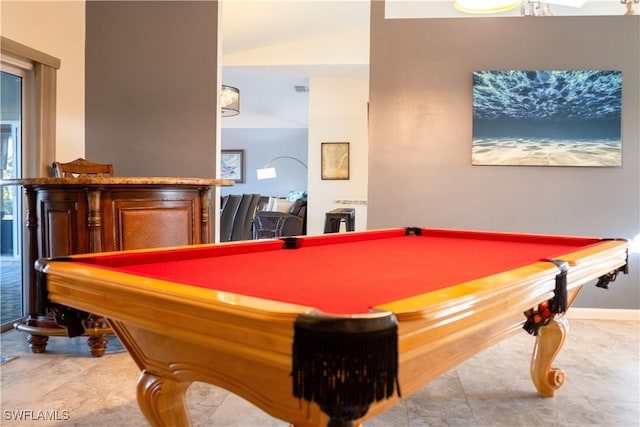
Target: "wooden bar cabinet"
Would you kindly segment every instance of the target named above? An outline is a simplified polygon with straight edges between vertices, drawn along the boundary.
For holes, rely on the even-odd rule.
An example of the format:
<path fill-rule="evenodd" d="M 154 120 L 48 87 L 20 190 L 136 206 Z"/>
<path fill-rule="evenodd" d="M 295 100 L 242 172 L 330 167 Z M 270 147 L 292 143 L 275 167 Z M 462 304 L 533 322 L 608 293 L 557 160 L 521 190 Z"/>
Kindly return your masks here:
<path fill-rule="evenodd" d="M 27 203 L 25 229 L 26 250 L 25 259 L 29 267 L 25 273 L 29 296 L 28 316 L 25 321 L 15 324 L 16 329 L 28 333 L 28 341 L 33 353 L 44 353 L 49 336 L 67 336 L 67 331 L 57 323 L 51 312 L 43 312 L 38 306 L 34 264 L 39 258 L 62 256 L 76 254 L 199 244 L 213 242 L 210 218 L 210 200 L 212 187 L 233 185 L 232 181 L 226 180 L 191 178 L 118 177 L 82 178 L 32 178 L 1 181 L 3 185 L 22 185 Z M 88 343 L 93 356 L 103 356 L 108 341 L 105 335 L 112 333 L 105 319 L 92 315 L 84 323 L 84 334 L 89 336 Z"/>

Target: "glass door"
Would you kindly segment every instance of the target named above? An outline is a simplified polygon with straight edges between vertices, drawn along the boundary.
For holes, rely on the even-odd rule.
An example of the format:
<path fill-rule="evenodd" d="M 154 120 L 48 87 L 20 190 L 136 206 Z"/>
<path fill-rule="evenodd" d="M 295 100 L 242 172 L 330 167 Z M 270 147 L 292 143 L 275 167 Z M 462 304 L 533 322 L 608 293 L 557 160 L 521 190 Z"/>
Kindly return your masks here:
<path fill-rule="evenodd" d="M 13 322 L 24 317 L 24 305 L 22 255 L 22 199 L 20 186 L 1 186 L 2 198 L 0 209 L 0 295 L 1 305 L 0 310 L 2 327 L 3 331 L 12 327 Z M 0 163 L 1 175 L 2 179 L 18 178 L 22 176 L 22 140 L 23 82 L 24 72 L 19 69 L 11 71 L 3 64 L 1 75 L 0 144 Z"/>

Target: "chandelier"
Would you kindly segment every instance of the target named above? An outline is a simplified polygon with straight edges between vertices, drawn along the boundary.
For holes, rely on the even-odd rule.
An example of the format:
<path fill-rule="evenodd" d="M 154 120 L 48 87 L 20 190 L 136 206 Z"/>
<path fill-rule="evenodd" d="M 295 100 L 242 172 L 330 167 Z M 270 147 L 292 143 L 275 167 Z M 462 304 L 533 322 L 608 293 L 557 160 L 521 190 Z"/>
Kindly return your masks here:
<path fill-rule="evenodd" d="M 553 16 L 553 15 L 548 4 L 544 4 L 538 0 L 527 0 L 522 3 L 520 11 L 521 16 Z"/>
<path fill-rule="evenodd" d="M 454 7 L 458 10 L 465 13 L 481 14 L 496 13 L 502 12 L 517 8 L 521 4 L 521 0 L 455 0 Z"/>
<path fill-rule="evenodd" d="M 626 11 L 625 15 L 634 15 L 635 13 L 633 6 L 634 4 L 638 4 L 640 0 L 619 0 L 622 4 L 626 5 Z"/>

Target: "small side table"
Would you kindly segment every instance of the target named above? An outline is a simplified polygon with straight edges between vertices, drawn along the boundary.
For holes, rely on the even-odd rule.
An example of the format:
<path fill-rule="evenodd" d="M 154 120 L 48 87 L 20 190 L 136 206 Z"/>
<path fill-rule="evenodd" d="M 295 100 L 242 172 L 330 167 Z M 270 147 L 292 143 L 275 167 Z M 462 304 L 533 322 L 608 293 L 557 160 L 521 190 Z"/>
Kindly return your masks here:
<path fill-rule="evenodd" d="M 335 233 L 339 232 L 341 223 L 343 220 L 345 223 L 346 231 L 355 231 L 355 208 L 337 208 L 339 209 L 334 209 L 326 213 L 325 224 L 324 229 L 324 233 Z"/>

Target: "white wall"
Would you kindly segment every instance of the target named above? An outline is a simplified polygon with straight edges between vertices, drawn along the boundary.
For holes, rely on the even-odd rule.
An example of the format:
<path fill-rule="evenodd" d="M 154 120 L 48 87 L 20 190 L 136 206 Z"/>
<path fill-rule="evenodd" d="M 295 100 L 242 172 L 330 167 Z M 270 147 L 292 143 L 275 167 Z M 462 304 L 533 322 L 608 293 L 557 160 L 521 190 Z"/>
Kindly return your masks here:
<path fill-rule="evenodd" d="M 55 57 L 61 60 L 61 66 L 57 73 L 56 134 L 56 160 L 66 162 L 85 155 L 85 132 L 84 128 L 85 112 L 85 1 L 10 1 L 2 0 L 1 5 L 1 30 L 2 36 Z"/>
<path fill-rule="evenodd" d="M 338 204 L 335 200 L 367 201 L 368 165 L 368 143 L 367 120 L 369 81 L 368 77 L 311 77 L 310 82 L 309 113 L 309 185 L 308 234 L 321 234 L 324 229 L 325 213 L 335 208 L 352 207 L 356 209 L 356 230 L 366 229 L 367 207 L 363 204 Z M 350 180 L 321 180 L 321 142 L 350 142 Z"/>

